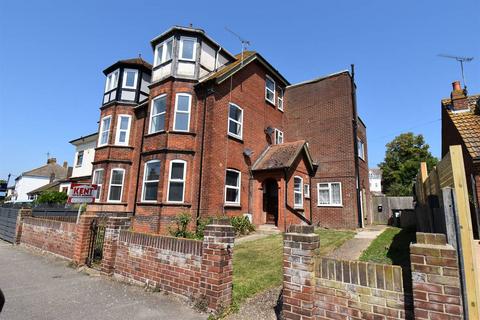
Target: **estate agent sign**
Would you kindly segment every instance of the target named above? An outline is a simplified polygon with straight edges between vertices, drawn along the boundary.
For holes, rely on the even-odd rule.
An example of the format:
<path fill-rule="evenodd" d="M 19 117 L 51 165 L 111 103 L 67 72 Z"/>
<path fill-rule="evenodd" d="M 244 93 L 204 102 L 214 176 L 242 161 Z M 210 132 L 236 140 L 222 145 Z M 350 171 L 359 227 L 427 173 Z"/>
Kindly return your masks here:
<path fill-rule="evenodd" d="M 93 184 L 87 184 L 71 183 L 70 191 L 67 203 L 80 203 L 84 204 L 89 203 L 93 203 L 97 192 L 97 185 Z"/>

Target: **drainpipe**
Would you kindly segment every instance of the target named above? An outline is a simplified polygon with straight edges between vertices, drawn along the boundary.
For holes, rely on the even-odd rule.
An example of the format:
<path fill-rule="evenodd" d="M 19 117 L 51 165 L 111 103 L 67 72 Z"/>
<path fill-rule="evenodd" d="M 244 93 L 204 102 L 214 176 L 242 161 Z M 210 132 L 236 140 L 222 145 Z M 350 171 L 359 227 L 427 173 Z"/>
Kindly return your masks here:
<path fill-rule="evenodd" d="M 285 203 L 284 204 L 284 215 L 283 213 L 284 219 L 284 232 L 287 232 L 286 218 L 288 202 L 288 192 L 287 173 L 287 168 L 285 168 L 284 171 L 284 192 Z"/>
<path fill-rule="evenodd" d="M 310 225 L 313 225 L 313 213 L 312 196 L 312 185 L 311 180 L 312 182 L 312 178 L 309 174 L 309 194 L 310 212 Z"/>
<path fill-rule="evenodd" d="M 351 64 L 351 91 L 352 107 L 353 105 L 352 112 L 353 135 L 354 143 L 354 150 L 355 172 L 355 177 L 357 205 L 358 225 L 361 228 L 363 225 L 363 221 L 361 204 L 360 193 L 360 183 L 359 170 L 358 147 L 357 133 L 358 129 L 358 120 L 356 98 L 356 90 L 354 77 L 355 75 L 354 64 Z"/>
<path fill-rule="evenodd" d="M 204 154 L 205 136 L 206 122 L 207 100 L 209 94 L 213 93 L 213 89 L 205 87 L 204 97 L 203 110 L 203 120 L 201 144 L 200 157 L 199 181 L 198 190 L 197 204 L 196 221 L 197 226 L 198 226 L 200 214 L 201 199 L 202 189 L 203 165 Z"/>
<path fill-rule="evenodd" d="M 140 150 L 138 158 L 138 164 L 136 181 L 135 186 L 134 206 L 133 207 L 133 216 L 135 216 L 137 204 L 138 188 L 139 179 L 141 167 L 141 160 L 143 148 L 144 140 L 145 129 L 147 120 L 147 112 L 145 112 L 144 123 L 143 121 L 142 130 L 141 141 L 140 146 Z M 148 107 L 149 103 L 147 103 L 147 109 L 148 111 Z"/>

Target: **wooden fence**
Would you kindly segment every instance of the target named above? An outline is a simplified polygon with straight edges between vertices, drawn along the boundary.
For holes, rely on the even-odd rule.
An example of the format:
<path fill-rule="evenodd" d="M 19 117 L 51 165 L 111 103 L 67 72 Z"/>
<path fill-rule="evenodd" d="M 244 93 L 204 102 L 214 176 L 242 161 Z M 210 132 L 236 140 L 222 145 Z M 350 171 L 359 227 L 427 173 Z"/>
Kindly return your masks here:
<path fill-rule="evenodd" d="M 479 243 L 474 241 L 467 183 L 461 146 L 451 146 L 448 154 L 428 174 L 426 163 L 422 163 L 415 184 L 415 192 L 417 223 L 417 231 L 436 233 L 444 233 L 447 237 L 448 243 L 457 249 L 462 280 L 462 286 L 466 319 L 480 319 L 480 270 Z"/>

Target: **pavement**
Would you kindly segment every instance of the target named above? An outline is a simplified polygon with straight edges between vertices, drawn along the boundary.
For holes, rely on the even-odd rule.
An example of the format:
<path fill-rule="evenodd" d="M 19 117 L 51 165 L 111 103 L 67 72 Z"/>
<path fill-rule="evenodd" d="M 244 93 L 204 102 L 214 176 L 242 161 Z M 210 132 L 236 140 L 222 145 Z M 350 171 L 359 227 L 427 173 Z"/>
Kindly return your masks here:
<path fill-rule="evenodd" d="M 188 320 L 206 319 L 207 315 L 195 312 L 184 300 L 176 296 L 159 293 L 147 292 L 141 287 L 125 284 L 104 276 L 93 276 L 69 267 L 65 260 L 48 254 L 44 255 L 24 247 L 13 246 L 0 240 L 0 287 L 4 293 L 6 301 L 3 311 L 0 315 L 0 320 L 24 320 L 28 319 L 49 320 L 60 319 L 64 320 L 91 319 L 113 320 L 126 319 L 165 319 Z"/>
<path fill-rule="evenodd" d="M 358 229 L 356 235 L 351 239 L 347 241 L 341 246 L 335 250 L 330 253 L 326 255 L 326 257 L 335 259 L 346 260 L 358 260 L 364 250 L 368 248 L 372 241 L 378 237 L 386 228 L 388 226 L 380 225 L 373 225 L 362 229 Z"/>

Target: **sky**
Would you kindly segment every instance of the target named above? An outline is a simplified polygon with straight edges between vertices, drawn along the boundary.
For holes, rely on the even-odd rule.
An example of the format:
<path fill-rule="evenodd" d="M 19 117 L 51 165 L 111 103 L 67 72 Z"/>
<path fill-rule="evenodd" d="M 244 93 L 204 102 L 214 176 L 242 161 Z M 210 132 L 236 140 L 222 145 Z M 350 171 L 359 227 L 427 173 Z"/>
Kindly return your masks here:
<path fill-rule="evenodd" d="M 44 164 L 48 153 L 60 162 L 74 162 L 74 148 L 68 141 L 96 131 L 105 78 L 101 71 L 118 60 L 139 56 L 153 62 L 150 40 L 173 25 L 193 26 L 204 29 L 212 38 L 233 53 L 241 52 L 240 42 L 224 28 L 229 28 L 251 42 L 249 49 L 258 51 L 292 83 L 299 82 L 350 68 L 350 64 L 355 64 L 359 116 L 367 125 L 369 166 L 373 167 L 383 160 L 387 143 L 400 133 L 410 131 L 423 134 L 434 155 L 439 157 L 441 152 L 440 100 L 450 95 L 452 81 L 461 79 L 458 61 L 437 57 L 442 54 L 475 57 L 473 61 L 465 65 L 466 80 L 470 93 L 480 93 L 480 0 L 469 0 L 335 1 L 190 1 L 48 1 L 1 0 L 0 5 L 0 131 L 0 180 L 11 173 L 13 178 L 23 172 Z"/>

